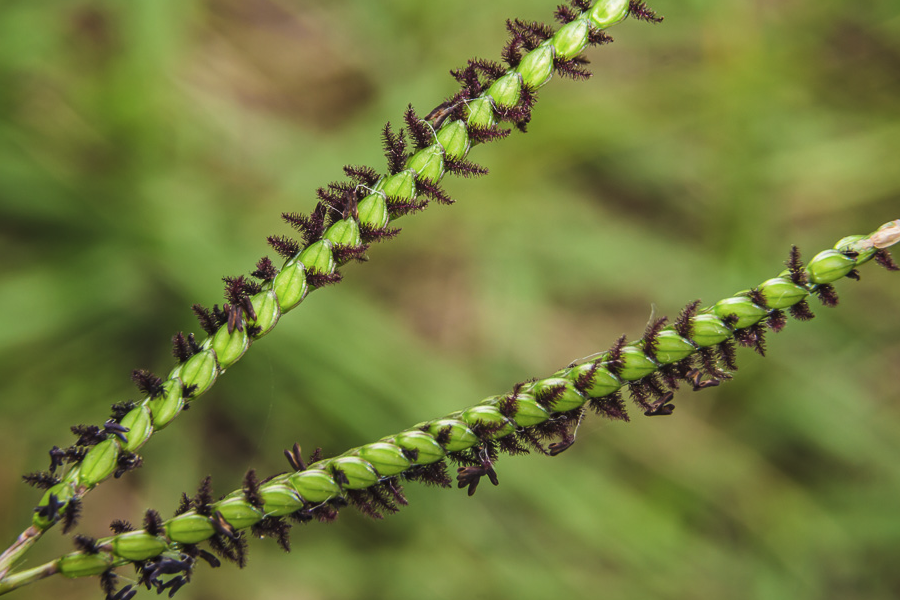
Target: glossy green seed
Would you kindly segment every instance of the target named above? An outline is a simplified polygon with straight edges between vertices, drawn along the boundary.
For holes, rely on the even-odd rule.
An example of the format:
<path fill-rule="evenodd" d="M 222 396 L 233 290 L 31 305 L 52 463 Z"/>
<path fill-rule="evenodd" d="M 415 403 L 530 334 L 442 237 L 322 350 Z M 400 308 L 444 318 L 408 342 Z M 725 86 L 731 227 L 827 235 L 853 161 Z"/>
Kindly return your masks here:
<path fill-rule="evenodd" d="M 260 489 L 260 494 L 264 503 L 263 509 L 266 516 L 278 517 L 288 515 L 295 512 L 304 506 L 303 500 L 295 490 L 285 485 L 272 485 L 268 484 Z"/>
<path fill-rule="evenodd" d="M 359 457 L 348 456 L 337 458 L 332 461 L 331 466 L 334 471 L 343 473 L 347 480 L 343 485 L 344 488 L 351 489 L 363 489 L 371 486 L 378 482 L 379 476 L 371 464 Z"/>
<path fill-rule="evenodd" d="M 194 513 L 187 513 L 173 518 L 166 522 L 165 527 L 167 537 L 176 543 L 193 544 L 208 539 L 216 532 L 208 517 Z"/>
<path fill-rule="evenodd" d="M 628 14 L 629 4 L 629 0 L 601 0 L 588 11 L 588 17 L 594 26 L 601 29 L 605 29 L 623 20 Z"/>
<path fill-rule="evenodd" d="M 216 333 L 213 338 L 212 347 L 215 352 L 219 365 L 222 370 L 226 369 L 232 365 L 240 359 L 249 347 L 250 341 L 246 327 L 236 328 L 229 334 L 227 326 L 222 326 Z"/>
<path fill-rule="evenodd" d="M 657 370 L 658 365 L 648 357 L 638 348 L 634 346 L 625 346 L 622 350 L 621 354 L 623 363 L 623 367 L 619 373 L 619 378 L 625 381 L 634 381 L 649 375 Z"/>
<path fill-rule="evenodd" d="M 213 384 L 218 374 L 215 351 L 210 349 L 206 349 L 196 354 L 186 361 L 178 370 L 177 375 L 186 387 L 194 387 L 190 397 L 195 397 L 199 396 L 208 390 Z"/>
<path fill-rule="evenodd" d="M 831 283 L 847 275 L 856 265 L 857 262 L 836 250 L 825 250 L 812 258 L 806 268 L 811 282 L 817 284 Z"/>
<path fill-rule="evenodd" d="M 389 200 L 396 199 L 406 201 L 412 200 L 416 197 L 415 184 L 415 173 L 410 170 L 403 170 L 403 171 L 387 177 L 382 180 L 380 190 L 386 194 Z"/>
<path fill-rule="evenodd" d="M 539 399 L 544 395 L 552 394 L 555 399 L 549 409 L 555 412 L 563 412 L 578 408 L 585 403 L 586 398 L 577 392 L 572 382 L 567 379 L 556 377 L 546 379 L 535 382 L 533 385 L 525 387 L 523 390 Z M 562 391 L 557 390 L 561 387 Z"/>
<path fill-rule="evenodd" d="M 384 442 L 376 442 L 361 447 L 358 451 L 359 456 L 372 465 L 380 476 L 387 477 L 401 473 L 410 467 L 410 461 L 403 453 L 402 449 L 392 444 Z"/>
<path fill-rule="evenodd" d="M 520 74 L 516 72 L 509 72 L 495 81 L 486 92 L 485 95 L 493 98 L 495 106 L 499 108 L 508 108 L 516 105 L 520 102 L 522 83 L 522 78 Z"/>
<path fill-rule="evenodd" d="M 74 495 L 74 486 L 70 483 L 63 482 L 53 486 L 46 491 L 37 505 L 38 508 L 43 508 L 49 504 L 51 495 L 56 497 L 61 506 L 56 515 L 52 515 L 48 518 L 40 515 L 35 511 L 32 518 L 32 524 L 40 530 L 45 530 L 50 528 L 62 514 L 66 504 Z M 78 466 L 76 471 L 70 472 L 69 479 L 76 479 L 81 466 Z"/>
<path fill-rule="evenodd" d="M 110 569 L 113 563 L 113 556 L 106 552 L 101 552 L 94 554 L 76 552 L 65 555 L 59 559 L 58 564 L 59 572 L 66 577 L 73 578 L 97 575 L 101 574 Z"/>
<path fill-rule="evenodd" d="M 436 437 L 440 435 L 441 431 L 446 429 L 449 433 L 448 440 L 443 446 L 447 452 L 453 452 L 470 448 L 479 442 L 479 438 L 463 422 L 453 419 L 441 419 L 430 424 L 428 432 Z"/>
<path fill-rule="evenodd" d="M 410 169 L 416 171 L 420 178 L 435 182 L 439 181 L 444 176 L 444 168 L 443 149 L 438 145 L 432 145 L 417 152 L 410 158 L 406 165 Z"/>
<path fill-rule="evenodd" d="M 263 512 L 253 506 L 246 500 L 242 497 L 226 499 L 216 503 L 213 510 L 220 512 L 223 518 L 236 529 L 242 529 L 250 526 L 260 521 L 264 516 Z"/>
<path fill-rule="evenodd" d="M 665 329 L 660 331 L 656 339 L 656 347 L 655 352 L 656 362 L 663 365 L 674 363 L 684 359 L 691 355 L 696 349 L 692 343 L 679 335 L 676 331 L 669 329 Z"/>
<path fill-rule="evenodd" d="M 256 319 L 248 322 L 248 324 L 259 329 L 254 335 L 254 339 L 259 339 L 271 331 L 275 326 L 280 317 L 281 313 L 279 306 L 277 294 L 274 290 L 266 290 L 254 295 L 250 300 L 256 314 Z"/>
<path fill-rule="evenodd" d="M 862 265 L 872 259 L 879 248 L 872 246 L 869 240 L 869 236 L 861 235 L 853 235 L 842 238 L 834 245 L 834 249 L 843 253 L 857 253 L 855 261 L 856 266 Z"/>
<path fill-rule="evenodd" d="M 162 553 L 167 547 L 166 540 L 160 537 L 153 536 L 143 531 L 134 531 L 121 534 L 111 539 L 110 543 L 116 556 L 123 558 L 130 561 L 140 561 L 149 559 Z"/>
<path fill-rule="evenodd" d="M 541 45 L 523 57 L 516 69 L 520 73 L 522 77 L 523 84 L 531 89 L 535 89 L 539 88 L 549 81 L 552 76 L 554 64 L 553 63 L 554 55 L 553 48 L 548 45 Z"/>
<path fill-rule="evenodd" d="M 551 40 L 552 45 L 556 48 L 556 56 L 562 59 L 570 59 L 580 54 L 587 44 L 589 33 L 589 25 L 584 19 L 578 19 L 565 25 L 558 30 Z"/>
<path fill-rule="evenodd" d="M 489 98 L 483 97 L 479 97 L 469 102 L 467 106 L 469 113 L 467 124 L 472 127 L 487 128 L 493 127 L 496 123 L 493 107 Z"/>
<path fill-rule="evenodd" d="M 109 438 L 97 444 L 90 449 L 82 462 L 78 480 L 80 484 L 90 488 L 106 478 L 116 470 L 119 452 L 119 445 L 116 439 Z"/>
<path fill-rule="evenodd" d="M 147 404 L 151 412 L 154 427 L 157 431 L 163 428 L 180 413 L 184 405 L 183 395 L 182 397 L 183 385 L 181 379 L 170 375 L 170 377 L 163 385 L 163 394 L 158 398 L 150 400 Z"/>
<path fill-rule="evenodd" d="M 721 300 L 714 305 L 713 309 L 713 313 L 723 320 L 732 319 L 737 319 L 732 324 L 733 329 L 741 329 L 746 328 L 757 323 L 768 315 L 768 311 L 764 308 L 757 305 L 748 297 L 732 297 Z"/>
<path fill-rule="evenodd" d="M 767 307 L 771 309 L 782 309 L 787 308 L 796 304 L 804 299 L 809 295 L 809 291 L 804 287 L 798 285 L 787 279 L 781 278 L 773 278 L 764 282 L 759 286 L 759 290 L 765 299 Z"/>
<path fill-rule="evenodd" d="M 470 150 L 471 145 L 466 126 L 462 121 L 456 120 L 444 125 L 437 133 L 437 141 L 444 148 L 444 156 L 455 159 L 464 159 Z"/>
<path fill-rule="evenodd" d="M 385 198 L 381 193 L 373 193 L 365 197 L 357 206 L 360 223 L 377 230 L 384 228 L 389 223 L 389 215 Z"/>
<path fill-rule="evenodd" d="M 292 474 L 288 480 L 304 500 L 310 503 L 317 503 L 325 501 L 340 494 L 340 489 L 331 476 L 320 469 L 314 469 Z"/>
<path fill-rule="evenodd" d="M 434 463 L 444 458 L 446 453 L 442 447 L 436 441 L 433 436 L 422 431 L 414 430 L 410 430 L 399 434 L 392 438 L 387 438 L 394 441 L 400 448 L 417 454 L 412 464 L 421 465 L 425 465 Z"/>
<path fill-rule="evenodd" d="M 359 227 L 355 219 L 350 218 L 338 221 L 329 227 L 323 236 L 326 239 L 330 240 L 336 245 L 354 247 L 360 246 L 362 242 Z"/>
<path fill-rule="evenodd" d="M 273 285 L 273 289 L 275 292 L 282 312 L 286 312 L 294 308 L 304 299 L 308 292 L 308 285 L 306 279 L 306 266 L 301 262 L 294 260 L 288 262 L 274 280 Z"/>
<path fill-rule="evenodd" d="M 461 418 L 471 427 L 481 424 L 495 430 L 490 435 L 491 439 L 496 439 L 512 433 L 515 429 L 514 425 L 505 417 L 500 412 L 496 407 L 482 404 L 474 406 L 464 411 Z"/>
<path fill-rule="evenodd" d="M 691 318 L 692 328 L 691 340 L 699 347 L 706 347 L 716 345 L 732 337 L 732 331 L 725 325 L 723 321 L 713 314 L 700 314 Z"/>
<path fill-rule="evenodd" d="M 120 424 L 130 430 L 125 434 L 127 442 L 122 445 L 122 450 L 132 452 L 143 445 L 153 432 L 153 427 L 151 419 L 151 410 L 148 406 L 144 405 L 135 408 L 125 415 Z"/>
<path fill-rule="evenodd" d="M 309 245 L 306 249 L 302 251 L 298 257 L 298 261 L 304 264 L 308 271 L 315 271 L 319 273 L 329 274 L 333 273 L 336 266 L 332 251 L 333 245 L 330 240 L 320 240 Z"/>

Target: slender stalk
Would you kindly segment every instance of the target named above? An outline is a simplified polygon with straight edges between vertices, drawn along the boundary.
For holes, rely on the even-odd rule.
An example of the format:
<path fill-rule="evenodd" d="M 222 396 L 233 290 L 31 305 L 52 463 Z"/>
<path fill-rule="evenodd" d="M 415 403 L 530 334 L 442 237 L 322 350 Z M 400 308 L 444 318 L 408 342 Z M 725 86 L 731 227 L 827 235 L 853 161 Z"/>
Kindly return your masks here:
<path fill-rule="evenodd" d="M 271 332 L 283 315 L 298 306 L 310 292 L 342 279 L 337 267 L 352 259 L 363 259 L 369 243 L 392 237 L 400 230 L 390 227 L 397 218 L 425 207 L 429 198 L 443 204 L 453 201 L 438 185 L 446 173 L 468 176 L 484 174 L 487 170 L 466 160 L 472 146 L 505 137 L 509 132 L 498 125 L 508 121 L 524 131 L 536 99 L 535 92 L 557 74 L 581 80 L 589 76 L 578 57 L 586 47 L 612 41 L 603 31 L 630 15 L 643 20 L 656 19 L 642 5 L 623 0 L 601 0 L 597 2 L 578 1 L 556 13 L 563 25 L 556 32 L 544 25 L 514 21 L 509 26 L 511 38 L 502 54 L 508 68 L 490 61 L 473 60 L 454 74 L 462 89 L 421 120 L 410 107 L 404 116 L 415 151 L 407 152 L 403 134 L 393 134 L 389 125 L 383 130 L 389 171 L 384 176 L 367 167 L 345 167 L 350 182 L 332 184 L 317 193 L 321 201 L 310 215 L 284 214 L 285 220 L 301 233 L 302 241 L 272 236 L 268 241 L 287 261 L 278 270 L 267 257 L 261 260 L 250 277 L 225 278 L 227 304 L 209 310 L 197 305 L 195 311 L 208 336 L 202 343 L 180 333 L 173 339 L 175 356 L 181 361 L 164 379 L 145 371 L 135 371 L 134 380 L 145 396 L 140 402 L 120 404 L 103 427 L 78 426 L 79 440 L 71 448 L 51 450 L 51 472 L 31 475 L 32 482 L 48 488 L 36 507 L 30 529 L 0 558 L 0 566 L 7 569 L 28 550 L 38 536 L 62 520 L 70 528 L 83 497 L 104 480 L 124 473 L 142 464 L 137 453 L 154 433 L 167 426 L 190 403 L 208 391 L 218 378 L 241 358 L 253 342 Z M 54 470 L 68 462 L 59 478 Z"/>
<path fill-rule="evenodd" d="M 2 581 L 14 565 L 42 535 L 43 531 L 32 525 L 20 534 L 12 545 L 0 555 L 0 581 Z"/>
<path fill-rule="evenodd" d="M 512 391 L 380 440 L 306 466 L 296 445 L 287 455 L 294 470 L 257 483 L 251 470 L 241 488 L 214 502 L 208 478 L 193 499 L 183 502 L 178 515 L 164 522 L 155 511 L 147 511 L 142 531 L 117 523 L 118 535 L 79 542 L 83 549 L 61 557 L 38 568 L 0 580 L 0 595 L 57 572 L 69 577 L 100 575 L 109 578 L 113 569 L 131 563 L 138 567 L 142 583 L 159 591 L 176 590 L 189 580 L 198 557 L 217 567 L 220 561 L 196 545 L 207 540 L 215 552 L 244 566 L 246 542 L 240 530 L 250 528 L 254 535 L 275 537 L 288 550 L 288 517 L 298 522 L 334 519 L 340 507 L 351 504 L 376 519 L 406 503 L 399 483 L 403 480 L 450 486 L 445 459 L 458 463 L 457 482 L 472 495 L 484 476 L 497 486 L 498 478 L 494 466 L 500 452 L 519 454 L 533 450 L 556 457 L 574 443 L 575 433 L 588 408 L 611 419 L 629 420 L 620 392 L 626 388 L 645 416 L 669 415 L 674 411 L 673 392 L 685 381 L 696 391 L 720 384 L 734 369 L 734 342 L 764 354 L 764 330 L 780 331 L 786 320 L 785 310 L 800 321 L 813 318 L 806 301 L 813 293 L 828 307 L 838 303 L 832 283 L 845 277 L 858 278 L 857 268 L 873 259 L 891 270 L 898 270 L 885 249 L 900 241 L 900 218 L 869 234 L 844 237 L 831 249 L 818 253 L 804 268 L 794 247 L 785 271 L 752 289 L 701 309 L 698 302 L 689 304 L 672 326 L 661 318 L 649 325 L 641 340 L 626 345 L 624 335 L 608 350 L 584 362 L 574 363 L 546 378 L 515 386 Z"/>

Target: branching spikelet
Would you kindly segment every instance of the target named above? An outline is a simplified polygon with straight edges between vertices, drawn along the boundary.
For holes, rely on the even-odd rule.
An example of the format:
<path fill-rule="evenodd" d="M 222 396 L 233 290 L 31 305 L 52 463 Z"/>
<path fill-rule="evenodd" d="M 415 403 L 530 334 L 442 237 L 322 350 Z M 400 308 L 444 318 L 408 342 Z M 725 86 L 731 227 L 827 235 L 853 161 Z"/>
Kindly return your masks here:
<path fill-rule="evenodd" d="M 830 284 L 820 284 L 815 287 L 814 292 L 825 307 L 833 307 L 839 305 L 839 297 L 834 287 Z"/>
<path fill-rule="evenodd" d="M 257 262 L 255 270 L 250 273 L 251 276 L 266 282 L 272 281 L 277 274 L 277 270 L 271 260 L 267 256 L 262 258 Z"/>
<path fill-rule="evenodd" d="M 46 472 L 33 472 L 22 476 L 23 481 L 29 485 L 38 489 L 49 489 L 60 482 L 59 478 Z"/>
<path fill-rule="evenodd" d="M 618 375 L 624 366 L 622 358 L 622 351 L 626 344 L 626 335 L 621 335 L 607 352 L 607 367 L 613 374 Z"/>
<path fill-rule="evenodd" d="M 163 521 L 160 515 L 156 510 L 148 509 L 145 513 L 143 520 L 143 526 L 145 531 L 152 536 L 160 536 L 165 535 L 165 531 Z"/>
<path fill-rule="evenodd" d="M 257 508 L 262 508 L 264 504 L 264 500 L 260 494 L 258 478 L 254 469 L 249 469 L 246 474 L 243 481 L 242 490 L 244 498 L 253 506 Z"/>
<path fill-rule="evenodd" d="M 641 340 L 645 354 L 651 359 L 656 360 L 656 352 L 658 341 L 658 337 L 659 333 L 668 321 L 667 317 L 661 317 L 649 323 Z"/>
<path fill-rule="evenodd" d="M 292 258 L 294 256 L 300 251 L 301 247 L 300 243 L 296 240 L 285 236 L 268 236 L 267 240 L 270 246 L 281 256 L 286 259 Z"/>
<path fill-rule="evenodd" d="M 127 533 L 134 530 L 133 526 L 129 521 L 116 519 L 110 523 L 109 529 L 115 534 Z"/>
<path fill-rule="evenodd" d="M 891 254 L 888 250 L 882 248 L 877 250 L 872 258 L 876 261 L 875 262 L 889 271 L 900 271 L 900 267 L 894 261 Z"/>

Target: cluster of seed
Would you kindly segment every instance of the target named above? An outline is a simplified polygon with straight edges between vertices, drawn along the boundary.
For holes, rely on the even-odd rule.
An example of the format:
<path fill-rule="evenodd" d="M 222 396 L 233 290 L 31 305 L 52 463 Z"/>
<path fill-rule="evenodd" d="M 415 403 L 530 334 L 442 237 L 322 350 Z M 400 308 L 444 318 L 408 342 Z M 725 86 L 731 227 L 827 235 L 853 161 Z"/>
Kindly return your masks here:
<path fill-rule="evenodd" d="M 689 304 L 671 326 L 662 318 L 650 324 L 641 340 L 627 344 L 623 335 L 609 350 L 586 362 L 575 363 L 547 378 L 516 385 L 510 393 L 489 398 L 472 407 L 414 427 L 331 458 L 321 459 L 318 449 L 307 466 L 297 445 L 285 453 L 292 469 L 259 483 L 251 470 L 240 489 L 214 502 L 209 478 L 192 499 L 184 495 L 175 517 L 163 522 L 155 511 L 147 511 L 142 531 L 118 521 L 111 526 L 116 535 L 98 540 L 79 539 L 79 550 L 57 560 L 58 571 L 69 577 L 100 575 L 113 599 L 114 568 L 133 563 L 144 585 L 172 593 L 189 580 L 198 557 L 217 567 L 220 561 L 197 545 L 208 540 L 213 552 L 243 566 L 247 544 L 241 530 L 249 528 L 254 535 L 274 537 L 288 551 L 290 522 L 335 519 L 338 509 L 349 503 L 375 519 L 406 504 L 401 485 L 402 481 L 418 481 L 448 487 L 447 459 L 457 464 L 457 485 L 473 494 L 484 476 L 497 486 L 498 480 L 494 465 L 500 453 L 523 454 L 533 450 L 553 457 L 573 445 L 575 430 L 588 409 L 612 419 L 629 420 L 621 394 L 624 388 L 646 416 L 669 415 L 674 411 L 673 396 L 682 381 L 697 391 L 717 384 L 734 370 L 734 342 L 765 354 L 764 332 L 782 330 L 788 314 L 803 321 L 813 317 L 806 299 L 813 293 L 828 307 L 838 303 L 832 282 L 844 277 L 858 279 L 857 267 L 872 259 L 891 270 L 898 270 L 884 246 L 900 239 L 899 220 L 869 236 L 844 237 L 834 248 L 819 253 L 804 268 L 796 247 L 792 249 L 785 271 L 755 287 L 700 310 L 698 301 Z"/>
<path fill-rule="evenodd" d="M 209 309 L 199 305 L 192 307 L 208 337 L 203 342 L 179 332 L 173 339 L 173 353 L 179 363 L 164 379 L 144 370 L 133 371 L 133 379 L 145 398 L 114 405 L 112 417 L 102 426 L 75 426 L 71 430 L 79 437 L 72 447 L 51 449 L 49 471 L 25 475 L 26 482 L 47 490 L 34 512 L 33 525 L 42 532 L 62 520 L 66 532 L 76 524 L 82 495 L 111 475 L 118 477 L 142 463 L 137 452 L 155 431 L 164 428 L 194 400 L 211 388 L 217 378 L 242 357 L 252 342 L 270 333 L 282 315 L 299 305 L 310 291 L 340 281 L 339 266 L 351 260 L 365 260 L 368 243 L 395 236 L 400 230 L 389 226 L 397 217 L 423 209 L 430 199 L 442 203 L 454 202 L 439 185 L 446 172 L 469 177 L 488 172 L 465 158 L 473 145 L 505 137 L 511 131 L 500 126 L 506 121 L 525 131 L 538 90 L 556 73 L 577 79 L 590 76 L 581 53 L 587 46 L 612 41 L 603 31 L 630 15 L 640 20 L 659 20 L 643 3 L 632 0 L 571 0 L 570 5 L 558 6 L 555 17 L 563 25 L 556 31 L 547 25 L 516 20 L 507 22 L 510 39 L 502 53 L 505 65 L 479 58 L 452 72 L 462 89 L 421 120 L 410 106 L 404 116 L 407 131 L 393 132 L 389 123 L 383 133 L 388 168 L 385 176 L 368 167 L 344 167 L 350 181 L 333 183 L 317 192 L 320 201 L 311 214 L 284 213 L 283 218 L 301 235 L 299 240 L 276 235 L 268 238 L 270 245 L 287 260 L 279 271 L 267 256 L 259 261 L 250 276 L 225 277 L 225 304 Z M 414 147 L 407 152 L 407 136 Z M 70 465 L 57 477 L 57 469 Z"/>

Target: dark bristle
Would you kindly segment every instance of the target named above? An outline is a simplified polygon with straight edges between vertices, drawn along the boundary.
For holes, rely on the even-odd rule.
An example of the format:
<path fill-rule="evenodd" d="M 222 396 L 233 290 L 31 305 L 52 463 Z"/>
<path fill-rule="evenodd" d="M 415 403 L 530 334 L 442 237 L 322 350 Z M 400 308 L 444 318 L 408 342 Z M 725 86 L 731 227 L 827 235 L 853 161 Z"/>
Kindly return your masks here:
<path fill-rule="evenodd" d="M 118 423 L 130 412 L 138 405 L 133 400 L 129 400 L 127 401 L 121 402 L 111 405 L 111 415 L 110 419 Z"/>
<path fill-rule="evenodd" d="M 76 534 L 73 538 L 73 544 L 75 545 L 76 549 L 87 554 L 97 554 L 99 550 L 96 539 L 82 534 Z"/>
<path fill-rule="evenodd" d="M 570 7 L 565 5 L 558 5 L 554 13 L 555 19 L 561 24 L 565 25 L 575 20 L 580 15 Z"/>
<path fill-rule="evenodd" d="M 73 530 L 77 525 L 81 514 L 82 506 L 82 502 L 80 498 L 75 497 L 68 500 L 63 511 L 62 520 L 62 533 L 66 534 Z"/>
<path fill-rule="evenodd" d="M 426 465 L 418 465 L 407 470 L 404 474 L 404 478 L 409 481 L 420 482 L 428 486 L 442 487 L 445 488 L 451 487 L 451 481 L 447 471 L 447 466 L 445 461 L 442 460 L 437 462 Z"/>
<path fill-rule="evenodd" d="M 202 329 L 210 336 L 214 335 L 218 330 L 222 323 L 219 322 L 211 310 L 199 304 L 194 304 L 192 307 L 192 311 L 197 318 Z"/>
<path fill-rule="evenodd" d="M 583 66 L 589 63 L 586 58 L 579 56 L 570 59 L 554 58 L 554 68 L 561 77 L 568 78 L 578 81 L 588 80 L 593 74 Z"/>
<path fill-rule="evenodd" d="M 174 512 L 174 516 L 178 516 L 187 512 L 191 510 L 192 506 L 191 500 L 184 491 L 180 499 L 179 505 Z"/>
<path fill-rule="evenodd" d="M 201 482 L 195 495 L 190 501 L 190 507 L 199 514 L 207 516 L 211 516 L 212 512 L 210 505 L 214 500 L 212 489 L 212 477 L 207 475 Z"/>
<path fill-rule="evenodd" d="M 600 366 L 598 362 L 595 361 L 575 379 L 574 386 L 577 391 L 582 394 L 586 394 L 588 390 L 593 384 L 597 370 Z"/>
<path fill-rule="evenodd" d="M 245 499 L 253 506 L 261 509 L 264 505 L 264 501 L 260 493 L 259 482 L 254 469 L 249 469 L 245 475 L 242 486 L 242 491 Z"/>
<path fill-rule="evenodd" d="M 447 157 L 444 162 L 445 169 L 450 173 L 467 178 L 473 177 L 477 177 L 488 174 L 488 169 L 482 166 L 468 160 L 462 158 L 458 159 Z"/>
<path fill-rule="evenodd" d="M 736 357 L 734 342 L 728 339 L 717 345 L 717 352 L 719 357 L 726 368 L 732 371 L 737 370 Z"/>
<path fill-rule="evenodd" d="M 719 367 L 719 360 L 714 347 L 703 347 L 698 349 L 699 360 L 703 373 L 712 378 L 719 379 L 723 378 L 727 376 Z"/>
<path fill-rule="evenodd" d="M 668 321 L 668 317 L 661 317 L 649 323 L 642 338 L 643 348 L 645 354 L 654 361 L 656 360 L 656 350 L 658 342 L 658 337 L 660 332 Z"/>
<path fill-rule="evenodd" d="M 99 580 L 101 591 L 109 597 L 113 595 L 116 589 L 117 577 L 115 573 L 111 568 L 99 575 Z"/>
<path fill-rule="evenodd" d="M 797 246 L 792 246 L 789 257 L 785 264 L 788 268 L 790 274 L 790 278 L 792 282 L 798 285 L 802 285 L 806 284 L 808 280 L 808 276 L 804 269 L 799 250 Z"/>
<path fill-rule="evenodd" d="M 281 518 L 271 517 L 266 517 L 252 526 L 251 531 L 254 536 L 259 537 L 271 537 L 276 539 L 279 546 L 285 552 L 290 552 L 290 536 L 291 524 L 285 521 Z"/>
<path fill-rule="evenodd" d="M 236 564 L 240 568 L 245 568 L 247 559 L 247 542 L 242 532 L 238 532 L 233 537 L 229 537 L 221 535 L 214 535 L 209 540 L 210 547 L 219 557 Z"/>
<path fill-rule="evenodd" d="M 117 458 L 117 467 L 113 475 L 117 479 L 128 472 L 139 468 L 142 466 L 143 460 L 141 456 L 132 452 L 122 451 Z"/>
<path fill-rule="evenodd" d="M 391 228 L 386 226 L 379 229 L 365 223 L 360 226 L 360 231 L 362 240 L 367 243 L 391 239 L 397 236 L 401 230 L 400 228 Z"/>
<path fill-rule="evenodd" d="M 107 438 L 107 434 L 101 430 L 98 426 L 90 425 L 75 425 L 70 428 L 70 431 L 78 437 L 75 443 L 76 446 L 94 446 Z"/>
<path fill-rule="evenodd" d="M 768 304 L 764 295 L 757 287 L 749 291 L 748 296 L 753 303 L 760 307 L 768 308 Z"/>
<path fill-rule="evenodd" d="M 120 520 L 118 519 L 111 522 L 109 527 L 112 532 L 117 535 L 128 532 L 135 530 L 134 529 L 133 525 L 129 522 L 125 520 Z"/>
<path fill-rule="evenodd" d="M 410 137 L 416 150 L 420 150 L 426 148 L 432 144 L 434 135 L 431 128 L 417 114 L 411 104 L 409 104 L 404 114 L 404 120 L 406 124 L 409 137 Z"/>
<path fill-rule="evenodd" d="M 541 390 L 535 397 L 536 402 L 548 410 L 553 410 L 553 406 L 558 399 L 565 393 L 566 389 L 565 385 L 552 385 Z"/>
<path fill-rule="evenodd" d="M 889 271 L 900 271 L 900 267 L 894 261 L 890 252 L 886 249 L 883 248 L 876 251 L 873 257 L 876 263 Z"/>
<path fill-rule="evenodd" d="M 628 14 L 637 20 L 655 23 L 663 22 L 663 17 L 660 17 L 643 2 L 636 0 L 630 0 Z"/>
<path fill-rule="evenodd" d="M 307 273 L 306 279 L 308 284 L 314 288 L 317 288 L 338 283 L 342 280 L 342 275 L 336 271 L 333 273 L 324 273 L 311 269 Z"/>
<path fill-rule="evenodd" d="M 377 183 L 379 176 L 375 168 L 362 165 L 348 165 L 343 167 L 345 173 L 356 185 L 360 185 L 368 187 L 372 187 Z M 363 196 L 366 194 L 360 194 Z"/>
<path fill-rule="evenodd" d="M 297 240 L 284 236 L 268 236 L 267 241 L 274 251 L 284 258 L 289 259 L 296 255 L 301 250 L 301 245 Z"/>
<path fill-rule="evenodd" d="M 60 483 L 60 479 L 46 472 L 33 472 L 22 476 L 23 481 L 29 485 L 38 489 L 48 489 Z"/>
<path fill-rule="evenodd" d="M 818 284 L 813 291 L 825 307 L 833 307 L 839 305 L 839 299 L 836 289 L 830 284 Z"/>
<path fill-rule="evenodd" d="M 596 46 L 608 44 L 613 42 L 614 38 L 603 30 L 591 26 L 588 38 L 588 44 L 592 46 Z"/>
<path fill-rule="evenodd" d="M 165 536 L 165 530 L 163 521 L 160 515 L 156 510 L 148 509 L 145 513 L 143 520 L 143 527 L 147 533 L 153 536 Z"/>
<path fill-rule="evenodd" d="M 254 295 L 261 291 L 261 285 L 256 282 L 250 281 L 242 275 L 237 277 L 224 277 L 223 280 L 225 284 L 225 299 L 230 303 L 234 305 L 243 305 L 243 301 L 250 296 Z"/>
<path fill-rule="evenodd" d="M 778 333 L 786 326 L 787 320 L 785 313 L 780 310 L 772 310 L 770 313 L 765 322 L 767 327 L 773 332 Z"/>
<path fill-rule="evenodd" d="M 158 398 L 164 393 L 163 380 L 148 370 L 133 370 L 131 376 L 132 380 L 141 392 L 153 398 Z"/>
<path fill-rule="evenodd" d="M 699 299 L 690 303 L 684 307 L 676 320 L 674 324 L 674 329 L 681 337 L 690 339 L 692 332 L 692 318 L 696 315 L 701 302 Z"/>
<path fill-rule="evenodd" d="M 393 175 L 402 171 L 408 158 L 406 151 L 404 137 L 404 131 L 402 128 L 396 135 L 393 131 L 389 122 L 384 127 L 382 132 L 383 146 L 388 163 L 388 173 Z"/>
<path fill-rule="evenodd" d="M 336 245 L 332 248 L 332 254 L 339 265 L 343 265 L 352 260 L 360 262 L 365 262 L 368 260 L 367 251 L 369 246 L 367 244 L 358 246 Z"/>
<path fill-rule="evenodd" d="M 508 129 L 503 129 L 495 125 L 491 127 L 485 127 L 471 126 L 468 128 L 469 136 L 473 143 L 486 143 L 507 137 L 512 131 Z"/>
<path fill-rule="evenodd" d="M 765 328 L 762 322 L 760 322 L 743 329 L 736 330 L 734 334 L 735 339 L 740 346 L 753 348 L 761 356 L 765 357 Z"/>
<path fill-rule="evenodd" d="M 591 0 L 570 0 L 570 4 L 573 8 L 579 12 L 584 12 L 591 8 Z"/>
<path fill-rule="evenodd" d="M 179 363 L 185 363 L 195 352 L 182 332 L 178 332 L 172 339 L 172 346 L 173 344 L 172 354 Z"/>
<path fill-rule="evenodd" d="M 804 299 L 789 308 L 789 313 L 791 317 L 801 321 L 807 321 L 815 318 L 815 314 L 811 310 L 806 299 Z"/>
<path fill-rule="evenodd" d="M 277 276 L 278 270 L 267 256 L 261 258 L 256 264 L 256 269 L 250 273 L 251 276 L 266 282 L 271 281 Z"/>
<path fill-rule="evenodd" d="M 418 193 L 423 194 L 435 201 L 441 204 L 448 205 L 455 203 L 455 200 L 449 196 L 445 190 L 438 184 L 434 182 L 418 178 L 417 177 L 416 184 Z"/>
<path fill-rule="evenodd" d="M 624 363 L 622 357 L 622 351 L 626 343 L 626 336 L 622 334 L 608 351 L 605 365 L 608 370 L 615 375 L 618 375 L 624 367 Z"/>

